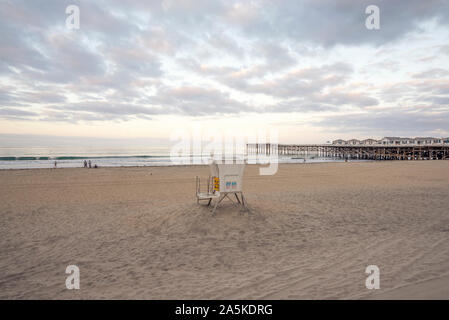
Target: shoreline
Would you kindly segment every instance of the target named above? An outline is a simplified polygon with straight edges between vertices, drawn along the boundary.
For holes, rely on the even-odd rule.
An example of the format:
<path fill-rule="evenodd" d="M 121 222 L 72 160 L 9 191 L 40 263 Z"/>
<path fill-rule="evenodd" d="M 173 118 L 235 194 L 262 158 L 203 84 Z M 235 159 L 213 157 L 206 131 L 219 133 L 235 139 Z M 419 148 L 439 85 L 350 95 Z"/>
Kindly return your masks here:
<path fill-rule="evenodd" d="M 94 169 L 131 168 L 161 168 L 166 167 L 170 168 L 177 167 L 202 167 L 200 166 L 208 167 L 208 164 L 183 164 L 181 165 L 152 165 L 130 166 L 99 166 L 96 168 L 73 167 L 61 167 L 53 168 L 55 167 L 39 168 L 0 168 L 0 172 L 5 171 L 10 171 L 35 170 L 42 170 L 81 169 Z M 376 160 L 365 159 L 361 160 L 349 160 L 346 162 L 343 160 L 331 161 L 333 160 L 325 161 L 296 162 L 291 163 L 287 162 L 278 162 L 278 165 L 309 165 L 330 164 L 353 163 L 381 163 L 414 162 L 427 162 L 431 160 L 406 161 L 388 160 Z M 246 166 L 258 166 L 265 167 L 269 165 L 265 164 L 259 164 L 246 164 Z M 436 159 L 431 161 L 437 161 Z"/>

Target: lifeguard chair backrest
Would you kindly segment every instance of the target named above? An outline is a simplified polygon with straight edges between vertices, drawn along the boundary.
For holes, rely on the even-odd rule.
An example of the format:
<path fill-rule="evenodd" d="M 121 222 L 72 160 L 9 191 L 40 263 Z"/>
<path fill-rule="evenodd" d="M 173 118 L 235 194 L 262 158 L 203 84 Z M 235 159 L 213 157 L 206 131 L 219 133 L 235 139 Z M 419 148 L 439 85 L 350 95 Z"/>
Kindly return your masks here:
<path fill-rule="evenodd" d="M 243 186 L 242 184 L 245 164 L 243 163 L 218 163 L 214 162 L 210 164 L 211 172 L 211 177 L 218 177 L 219 190 L 215 191 L 226 192 L 242 192 Z"/>

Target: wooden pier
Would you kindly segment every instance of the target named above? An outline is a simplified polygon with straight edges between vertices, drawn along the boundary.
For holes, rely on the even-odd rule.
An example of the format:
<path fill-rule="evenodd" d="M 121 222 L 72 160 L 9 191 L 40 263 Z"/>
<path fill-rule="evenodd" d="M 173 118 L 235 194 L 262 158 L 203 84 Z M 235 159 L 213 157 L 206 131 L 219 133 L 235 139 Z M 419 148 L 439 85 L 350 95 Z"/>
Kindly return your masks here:
<path fill-rule="evenodd" d="M 344 159 L 377 160 L 449 160 L 449 144 L 417 145 L 345 145 L 323 144 L 304 144 L 300 145 L 284 144 L 259 144 L 247 144 L 247 155 L 261 155 L 302 156 L 306 157 L 311 156 L 326 158 Z"/>

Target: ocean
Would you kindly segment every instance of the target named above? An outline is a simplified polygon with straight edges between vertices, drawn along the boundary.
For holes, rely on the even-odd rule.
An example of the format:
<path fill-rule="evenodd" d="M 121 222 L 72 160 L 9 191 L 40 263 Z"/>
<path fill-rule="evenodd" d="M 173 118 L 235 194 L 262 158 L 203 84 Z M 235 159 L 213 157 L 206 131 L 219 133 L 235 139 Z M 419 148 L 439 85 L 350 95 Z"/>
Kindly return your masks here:
<path fill-rule="evenodd" d="M 169 153 L 164 153 L 150 148 L 136 152 L 124 149 L 114 152 L 109 149 L 99 150 L 92 152 L 71 149 L 70 152 L 60 152 L 60 150 L 51 150 L 45 154 L 41 153 L 36 153 L 29 149 L 20 151 L 16 149 L 16 153 L 11 154 L 12 149 L 6 150 L 0 147 L 0 169 L 20 169 L 43 168 L 53 168 L 56 160 L 57 168 L 66 168 L 83 167 L 84 160 L 91 161 L 92 166 L 96 165 L 99 167 L 122 167 L 145 166 L 197 165 L 207 164 L 210 157 L 198 155 L 171 157 Z M 279 163 L 304 163 L 304 159 L 298 156 L 281 156 L 277 159 Z M 321 158 L 310 156 L 306 159 L 306 163 L 343 161 L 340 159 Z M 261 163 L 253 156 L 245 157 L 244 154 L 239 157 L 244 157 L 251 163 Z"/>
<path fill-rule="evenodd" d="M 91 161 L 92 166 L 105 167 L 161 166 L 182 165 L 192 165 L 207 164 L 211 155 L 191 154 L 176 156 L 170 156 L 173 143 L 165 140 L 145 139 L 134 140 L 102 139 L 63 137 L 56 137 L 12 135 L 0 135 L 0 169 L 20 169 L 43 168 L 53 168 L 56 160 L 57 168 L 66 168 L 83 167 L 84 160 Z M 295 156 L 279 156 L 278 163 L 304 163 L 303 155 Z M 309 154 L 306 159 L 306 163 L 325 162 L 340 162 L 342 159 L 322 158 Z M 246 156 L 242 153 L 236 156 L 247 159 L 249 163 L 260 163 L 254 155 Z"/>

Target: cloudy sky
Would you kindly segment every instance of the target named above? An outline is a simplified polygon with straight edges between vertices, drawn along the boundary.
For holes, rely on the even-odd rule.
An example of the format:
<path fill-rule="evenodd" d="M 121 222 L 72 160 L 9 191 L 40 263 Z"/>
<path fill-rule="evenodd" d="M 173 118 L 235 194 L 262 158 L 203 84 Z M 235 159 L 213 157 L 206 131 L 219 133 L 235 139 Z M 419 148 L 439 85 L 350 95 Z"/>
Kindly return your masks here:
<path fill-rule="evenodd" d="M 219 130 L 253 130 L 271 128 L 279 130 L 281 142 L 323 142 L 334 138 L 432 135 L 449 137 L 449 1 L 439 0 L 376 1 L 352 0 L 295 1 L 141 0 L 78 1 L 52 0 L 0 0 L 0 133 L 56 135 L 60 136 L 143 137 L 167 138 L 174 129 L 199 126 Z M 380 9 L 380 30 L 368 30 L 365 26 L 365 7 L 376 4 Z M 66 28 L 66 7 L 73 4 L 80 8 L 80 30 Z"/>

